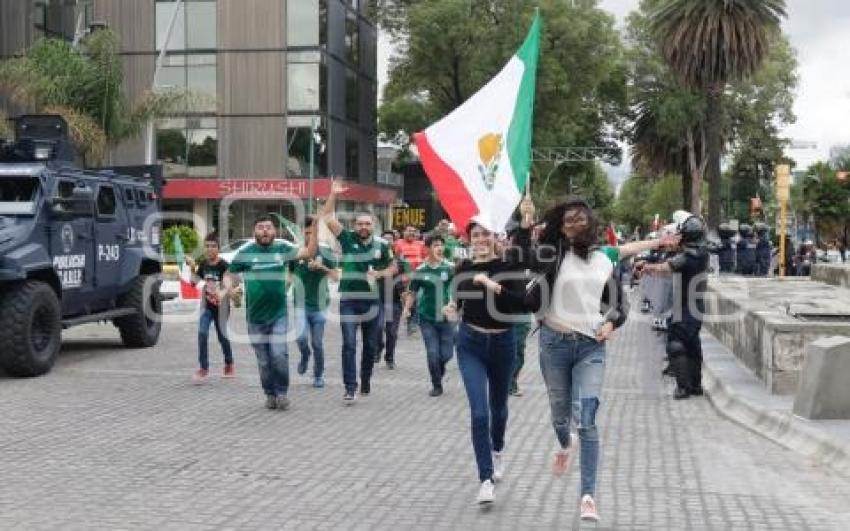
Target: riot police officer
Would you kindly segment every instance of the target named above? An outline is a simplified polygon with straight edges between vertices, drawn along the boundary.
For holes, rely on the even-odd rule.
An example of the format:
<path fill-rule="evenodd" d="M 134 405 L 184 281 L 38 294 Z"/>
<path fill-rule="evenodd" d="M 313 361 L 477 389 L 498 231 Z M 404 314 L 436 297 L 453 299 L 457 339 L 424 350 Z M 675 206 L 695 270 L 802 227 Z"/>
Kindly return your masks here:
<path fill-rule="evenodd" d="M 756 276 L 768 276 L 770 273 L 770 268 L 772 253 L 772 245 L 769 238 L 770 227 L 763 223 L 755 223 L 755 230 L 757 235 L 756 252 Z"/>
<path fill-rule="evenodd" d="M 709 255 L 706 238 L 706 227 L 704 221 L 697 216 L 692 216 L 680 224 L 680 229 L 682 250 L 663 264 L 647 264 L 644 268 L 645 273 L 674 275 L 674 305 L 672 318 L 669 326 L 666 349 L 670 365 L 669 368 L 677 380 L 675 399 L 684 399 L 694 395 L 702 395 L 701 372 L 703 358 L 700 337 L 700 331 L 705 310 L 704 295 L 707 285 L 706 273 L 709 262 Z"/>
<path fill-rule="evenodd" d="M 756 243 L 754 240 L 753 228 L 747 224 L 742 224 L 739 229 L 739 233 L 740 239 L 737 245 L 736 259 L 737 259 L 736 273 L 749 276 L 754 275 L 756 271 Z"/>
<path fill-rule="evenodd" d="M 734 273 L 736 256 L 735 247 L 732 242 L 735 232 L 728 223 L 721 223 L 718 230 L 721 242 L 716 251 L 718 255 L 719 265 L 721 273 Z"/>

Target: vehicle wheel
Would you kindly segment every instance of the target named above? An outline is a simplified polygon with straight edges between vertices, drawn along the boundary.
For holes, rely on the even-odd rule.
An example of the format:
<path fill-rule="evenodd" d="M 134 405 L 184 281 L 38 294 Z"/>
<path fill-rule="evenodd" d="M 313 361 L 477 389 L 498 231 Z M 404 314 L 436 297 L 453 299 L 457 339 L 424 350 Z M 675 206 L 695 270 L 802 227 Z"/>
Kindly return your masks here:
<path fill-rule="evenodd" d="M 135 310 L 134 314 L 115 319 L 114 324 L 118 327 L 123 344 L 130 348 L 146 348 L 156 345 L 161 331 L 162 321 L 162 302 L 160 294 L 161 281 L 158 277 L 149 275 L 141 275 L 134 280 L 128 292 L 119 298 L 118 306 L 122 308 L 131 308 Z"/>
<path fill-rule="evenodd" d="M 9 375 L 21 377 L 32 377 L 42 375 L 50 371 L 61 346 L 61 310 L 59 301 L 55 292 L 48 284 L 37 281 L 28 281 L 9 287 L 0 296 L 0 353 L 0 365 Z"/>

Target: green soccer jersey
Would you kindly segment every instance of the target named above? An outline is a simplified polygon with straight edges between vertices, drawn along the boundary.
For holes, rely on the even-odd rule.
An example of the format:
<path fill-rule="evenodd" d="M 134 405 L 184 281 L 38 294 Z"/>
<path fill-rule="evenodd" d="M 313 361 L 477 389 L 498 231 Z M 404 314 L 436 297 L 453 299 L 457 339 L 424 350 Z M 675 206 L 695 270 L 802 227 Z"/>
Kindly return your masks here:
<path fill-rule="evenodd" d="M 393 256 L 388 243 L 381 238 L 374 236 L 367 241 L 363 242 L 355 232 L 348 230 L 343 230 L 337 238 L 339 242 L 343 253 L 342 264 L 342 276 L 339 288 L 340 296 L 344 298 L 348 294 L 357 294 L 361 297 L 370 294 L 377 298 L 378 294 L 377 282 L 369 282 L 367 273 L 370 269 L 377 270 L 383 270 L 389 266 Z"/>
<path fill-rule="evenodd" d="M 295 306 L 303 306 L 308 312 L 325 311 L 329 305 L 330 297 L 329 293 L 327 271 L 320 269 L 309 269 L 308 260 L 300 260 L 293 263 L 294 285 L 293 297 Z M 320 246 L 316 259 L 321 261 L 323 265 L 329 269 L 337 268 L 338 264 L 330 248 Z"/>
<path fill-rule="evenodd" d="M 258 324 L 268 323 L 287 316 L 286 280 L 287 262 L 294 260 L 299 249 L 287 242 L 275 242 L 268 246 L 263 246 L 253 243 L 237 253 L 229 267 L 229 273 L 244 273 L 247 321 Z"/>
<path fill-rule="evenodd" d="M 434 322 L 446 320 L 441 310 L 450 300 L 451 281 L 454 274 L 454 269 L 451 263 L 445 260 L 434 265 L 426 261 L 415 270 L 412 275 L 409 290 L 417 296 L 417 314 L 420 319 L 425 319 Z"/>

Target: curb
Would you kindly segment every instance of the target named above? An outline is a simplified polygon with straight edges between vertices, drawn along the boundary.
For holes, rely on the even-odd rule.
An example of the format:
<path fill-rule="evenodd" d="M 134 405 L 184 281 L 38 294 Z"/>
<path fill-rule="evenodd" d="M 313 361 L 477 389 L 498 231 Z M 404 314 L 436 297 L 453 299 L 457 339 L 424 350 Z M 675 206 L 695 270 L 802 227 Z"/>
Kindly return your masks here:
<path fill-rule="evenodd" d="M 702 337 L 705 356 L 703 367 L 703 381 L 704 389 L 712 405 L 721 415 L 755 433 L 812 460 L 818 465 L 823 466 L 846 477 L 850 477 L 850 440 L 844 440 L 827 432 L 814 424 L 832 421 L 811 421 L 793 415 L 790 409 L 793 399 L 785 396 L 782 402 L 789 404 L 787 409 L 771 409 L 738 391 L 729 381 L 741 378 L 731 372 L 736 369 L 740 371 L 746 370 L 737 365 L 737 359 L 726 360 L 721 358 L 732 358 L 731 353 L 710 334 L 703 332 Z M 723 366 L 736 365 L 731 370 Z M 772 396 L 764 390 L 766 397 Z"/>

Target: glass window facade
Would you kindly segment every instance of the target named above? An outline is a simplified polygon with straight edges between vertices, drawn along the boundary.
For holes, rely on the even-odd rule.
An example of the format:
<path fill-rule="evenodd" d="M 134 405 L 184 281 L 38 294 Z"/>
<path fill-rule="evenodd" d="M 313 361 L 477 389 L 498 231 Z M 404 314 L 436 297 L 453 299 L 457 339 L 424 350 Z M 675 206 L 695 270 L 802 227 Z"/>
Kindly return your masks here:
<path fill-rule="evenodd" d="M 217 74 L 217 5 L 215 0 L 184 0 L 177 11 L 163 64 L 157 78 L 157 86 L 187 91 L 191 96 L 191 116 L 163 120 L 158 123 L 156 132 L 157 158 L 163 166 L 165 177 L 188 177 L 209 178 L 218 176 L 218 135 L 216 114 L 218 97 Z M 174 15 L 177 4 L 174 0 L 156 0 L 156 49 L 161 50 L 165 43 L 169 25 Z"/>
<path fill-rule="evenodd" d="M 198 117 L 163 119 L 157 125 L 156 138 L 158 163 L 163 165 L 165 177 L 180 178 L 190 177 L 207 178 L 218 176 L 218 146 L 216 118 Z"/>
<path fill-rule="evenodd" d="M 302 52 L 288 52 L 287 57 L 287 103 L 289 111 L 307 111 L 313 113 L 325 108 L 327 104 L 327 71 L 321 55 L 318 51 L 306 51 Z"/>
<path fill-rule="evenodd" d="M 61 38 L 72 42 L 77 35 L 82 36 L 90 26 L 93 20 L 94 0 L 83 0 L 72 2 L 65 0 L 16 0 L 20 2 L 30 1 L 31 7 L 29 12 L 33 26 L 36 31 L 36 38 L 43 37 Z"/>
<path fill-rule="evenodd" d="M 317 47 L 321 44 L 320 25 L 320 0 L 299 0 L 294 2 L 290 0 L 287 4 L 287 42 L 289 47 L 299 47 L 303 46 L 312 47 Z"/>
<path fill-rule="evenodd" d="M 299 116 L 292 116 L 288 119 L 287 138 L 287 161 L 286 176 L 293 178 L 304 178 L 309 176 L 310 172 L 309 158 L 311 141 L 310 137 L 314 124 L 317 130 L 313 139 L 314 155 L 314 176 L 327 176 L 327 138 L 325 126 L 319 117 Z"/>
<path fill-rule="evenodd" d="M 168 51 L 195 50 L 211 50 L 217 47 L 217 11 L 216 0 L 185 0 L 178 5 L 175 0 L 156 0 L 156 49 L 161 50 L 165 44 L 169 26 L 177 8 L 177 13 L 167 46 Z"/>

